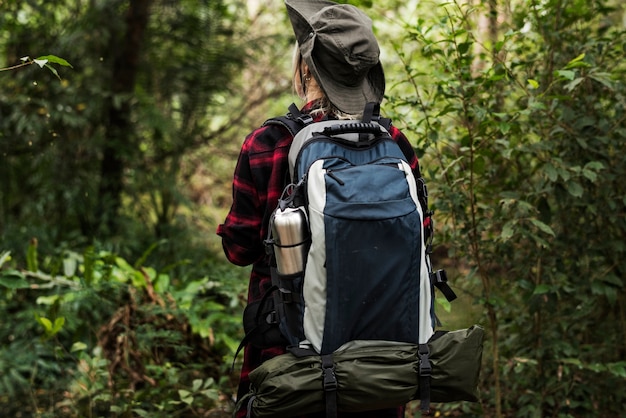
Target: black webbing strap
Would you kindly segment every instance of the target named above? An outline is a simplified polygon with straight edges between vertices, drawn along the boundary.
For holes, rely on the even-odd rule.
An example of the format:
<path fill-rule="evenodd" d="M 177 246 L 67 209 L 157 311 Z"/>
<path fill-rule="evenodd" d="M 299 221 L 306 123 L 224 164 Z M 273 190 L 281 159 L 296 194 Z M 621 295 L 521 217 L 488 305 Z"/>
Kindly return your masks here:
<path fill-rule="evenodd" d="M 430 415 L 430 380 L 432 368 L 429 358 L 429 349 L 428 344 L 418 344 L 419 368 L 419 380 L 420 402 L 420 409 L 423 415 Z"/>
<path fill-rule="evenodd" d="M 375 102 L 368 102 L 365 106 L 362 118 L 362 122 L 369 123 L 373 121 L 377 122 L 380 115 L 380 105 Z"/>
<path fill-rule="evenodd" d="M 313 122 L 313 118 L 308 114 L 302 113 L 299 109 L 295 104 L 296 103 L 292 103 L 288 108 L 289 112 L 287 116 L 289 117 L 290 116 L 300 123 L 305 126 Z"/>
<path fill-rule="evenodd" d="M 244 311 L 244 322 L 254 320 L 250 326 L 236 350 L 231 367 L 231 373 L 234 371 L 235 363 L 240 352 L 250 341 L 255 335 L 265 333 L 273 324 L 278 325 L 278 319 L 276 311 L 274 310 L 265 313 L 264 308 L 267 302 L 275 292 L 279 290 L 278 286 L 271 286 L 265 293 L 259 303 L 253 318 L 246 317 L 246 311 Z M 265 319 L 260 317 L 265 314 Z"/>
<path fill-rule="evenodd" d="M 451 302 L 457 298 L 457 296 L 450 286 L 448 284 L 447 274 L 445 270 L 441 270 L 441 269 L 434 272 L 429 273 L 431 284 L 441 291 L 448 301 Z"/>
<path fill-rule="evenodd" d="M 337 390 L 338 386 L 335 373 L 335 369 L 332 352 L 331 354 L 321 355 L 323 378 L 323 387 L 325 395 L 326 411 L 326 418 L 335 418 L 338 416 L 337 399 Z"/>
<path fill-rule="evenodd" d="M 313 118 L 308 114 L 302 113 L 293 102 L 288 108 L 289 112 L 285 115 L 269 119 L 264 122 L 263 126 L 271 125 L 271 124 L 283 126 L 294 136 L 305 126 L 313 122 Z"/>
<path fill-rule="evenodd" d="M 361 121 L 364 123 L 377 122 L 380 117 L 380 107 L 379 103 L 373 102 L 368 102 L 365 106 Z M 369 136 L 365 133 L 359 133 L 359 142 L 367 142 Z"/>

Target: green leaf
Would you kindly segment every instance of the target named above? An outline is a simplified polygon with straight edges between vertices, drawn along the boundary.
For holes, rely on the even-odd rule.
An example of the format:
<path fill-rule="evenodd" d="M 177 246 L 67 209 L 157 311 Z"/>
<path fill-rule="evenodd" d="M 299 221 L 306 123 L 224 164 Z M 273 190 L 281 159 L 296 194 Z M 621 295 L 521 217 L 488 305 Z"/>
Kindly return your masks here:
<path fill-rule="evenodd" d="M 567 183 L 567 189 L 570 194 L 575 197 L 578 198 L 582 197 L 584 191 L 582 187 L 579 183 L 572 181 L 571 181 Z"/>
<path fill-rule="evenodd" d="M 556 73 L 556 75 L 562 78 L 569 80 L 573 80 L 575 76 L 575 72 L 570 70 L 558 70 L 554 73 Z"/>
<path fill-rule="evenodd" d="M 87 345 L 85 343 L 78 341 L 79 342 L 74 342 L 70 350 L 70 352 L 74 352 L 86 350 L 87 349 Z"/>
<path fill-rule="evenodd" d="M 533 292 L 533 295 L 539 295 L 548 293 L 550 290 L 550 286 L 546 284 L 540 284 L 536 286 Z"/>
<path fill-rule="evenodd" d="M 513 228 L 516 222 L 517 221 L 508 221 L 503 227 L 500 235 L 500 239 L 503 241 L 507 241 L 511 238 L 513 237 L 514 233 L 514 228 Z"/>
<path fill-rule="evenodd" d="M 10 251 L 6 251 L 0 254 L 0 267 L 1 267 L 7 262 L 11 260 L 11 253 Z"/>
<path fill-rule="evenodd" d="M 618 297 L 617 291 L 615 287 L 608 286 L 604 286 L 604 294 L 607 299 L 607 300 L 611 306 L 614 306 L 617 301 L 617 295 Z"/>
<path fill-rule="evenodd" d="M 52 335 L 57 334 L 62 328 L 65 323 L 65 317 L 57 317 L 54 322 L 54 325 L 51 332 Z"/>
<path fill-rule="evenodd" d="M 473 168 L 474 173 L 480 175 L 484 174 L 486 166 L 486 164 L 485 159 L 481 156 L 477 156 L 474 161 Z"/>
<path fill-rule="evenodd" d="M 53 67 L 47 64 L 44 66 L 51 72 L 60 80 L 62 80 L 61 79 L 60 75 L 59 75 L 57 70 Z"/>
<path fill-rule="evenodd" d="M 216 401 L 218 400 L 220 396 L 218 391 L 215 389 L 209 389 L 199 392 L 203 395 L 209 399 Z"/>
<path fill-rule="evenodd" d="M 586 163 L 584 168 L 598 171 L 604 169 L 604 165 L 602 162 L 598 161 L 591 161 L 591 162 Z"/>
<path fill-rule="evenodd" d="M 29 288 L 30 286 L 28 282 L 25 278 L 23 274 L 17 270 L 8 270 L 0 272 L 0 285 L 10 289 L 18 289 Z"/>
<path fill-rule="evenodd" d="M 37 240 L 33 238 L 29 243 L 27 250 L 26 258 L 27 264 L 27 269 L 32 272 L 38 272 L 38 263 Z"/>
<path fill-rule="evenodd" d="M 559 175 L 564 181 L 568 181 L 571 177 L 571 173 L 565 169 L 563 168 L 557 168 L 558 173 Z"/>
<path fill-rule="evenodd" d="M 94 260 L 95 256 L 94 252 L 94 248 L 90 246 L 85 251 L 83 255 L 83 267 L 84 271 L 83 273 L 85 282 L 88 284 L 92 284 L 94 277 Z"/>
<path fill-rule="evenodd" d="M 58 294 L 53 294 L 55 295 L 39 296 L 36 300 L 36 304 L 41 305 L 49 305 L 49 306 L 53 305 L 58 302 L 60 298 L 61 300 L 61 296 Z"/>
<path fill-rule="evenodd" d="M 445 311 L 449 313 L 451 312 L 451 303 L 444 297 L 438 297 L 437 296 L 436 301 L 442 308 Z"/>
<path fill-rule="evenodd" d="M 539 87 L 539 82 L 533 79 L 527 79 L 528 83 L 532 89 L 538 89 Z"/>
<path fill-rule="evenodd" d="M 570 61 L 565 67 L 565 69 L 567 69 L 579 67 L 583 67 L 583 66 L 587 67 L 590 65 L 582 61 L 585 57 L 585 53 L 582 53 Z"/>
<path fill-rule="evenodd" d="M 458 50 L 460 54 L 461 55 L 465 55 L 468 51 L 471 48 L 469 47 L 473 44 L 470 42 L 463 42 L 458 45 Z"/>
<path fill-rule="evenodd" d="M 542 110 L 546 110 L 547 108 L 545 104 L 543 102 L 535 100 L 534 99 L 532 96 L 530 101 L 529 99 L 528 106 L 529 108 L 533 110 L 537 110 L 541 111 Z"/>
<path fill-rule="evenodd" d="M 626 362 L 617 362 L 615 363 L 609 363 L 607 366 L 608 371 L 612 374 L 618 377 L 622 378 L 626 378 Z"/>
<path fill-rule="evenodd" d="M 46 61 L 52 63 L 59 64 L 59 65 L 68 67 L 73 68 L 73 67 L 69 62 L 64 59 L 54 55 L 47 55 L 43 56 L 40 56 L 33 61 L 37 62 L 38 60 L 42 61 Z"/>
<path fill-rule="evenodd" d="M 596 172 L 588 169 L 585 166 L 582 171 L 583 176 L 592 182 L 594 182 L 596 181 L 598 176 Z"/>
<path fill-rule="evenodd" d="M 615 88 L 614 84 L 610 77 L 610 74 L 606 73 L 596 72 L 597 73 L 593 73 L 589 74 L 589 78 L 590 78 L 598 82 L 606 87 L 610 90 L 614 90 Z"/>
<path fill-rule="evenodd" d="M 194 379 L 193 383 L 192 384 L 192 390 L 195 392 L 199 391 L 202 386 L 203 382 L 202 379 Z"/>
<path fill-rule="evenodd" d="M 534 219 L 530 219 L 531 223 L 534 225 L 543 232 L 544 232 L 552 236 L 556 236 L 555 232 L 553 230 L 550 226 L 539 220 L 532 218 Z"/>
<path fill-rule="evenodd" d="M 121 257 L 116 257 L 115 260 L 116 265 L 117 265 L 122 273 L 123 281 L 130 280 L 134 286 L 138 288 L 146 286 L 146 281 L 141 271 L 137 270 Z"/>
<path fill-rule="evenodd" d="M 576 78 L 565 86 L 566 89 L 571 92 L 572 91 L 583 81 L 584 81 L 584 78 L 583 77 L 580 77 Z"/>
<path fill-rule="evenodd" d="M 67 278 L 71 278 L 75 275 L 78 265 L 78 260 L 74 257 L 65 257 L 63 260 L 63 270 L 64 274 Z"/>
<path fill-rule="evenodd" d="M 605 276 L 601 278 L 601 280 L 607 283 L 609 283 L 621 288 L 625 285 L 624 284 L 621 278 L 614 274 L 609 274 Z"/>
<path fill-rule="evenodd" d="M 192 404 L 194 400 L 194 398 L 191 392 L 184 390 L 181 389 L 177 391 L 181 399 L 181 401 L 188 405 Z"/>
<path fill-rule="evenodd" d="M 39 324 L 43 326 L 46 333 L 47 334 L 48 334 L 52 331 L 53 327 L 51 320 L 45 317 L 42 317 L 38 315 L 36 315 L 36 319 Z"/>
<path fill-rule="evenodd" d="M 544 167 L 544 171 L 551 182 L 555 182 L 558 178 L 558 174 L 556 168 L 551 164 L 546 164 Z"/>
<path fill-rule="evenodd" d="M 578 368 L 582 368 L 583 364 L 580 360 L 581 359 L 573 358 L 566 358 L 561 360 L 563 363 L 578 366 Z"/>
<path fill-rule="evenodd" d="M 599 363 L 595 363 L 593 364 L 589 364 L 586 368 L 596 373 L 604 372 L 607 371 L 607 366 L 603 364 Z"/>

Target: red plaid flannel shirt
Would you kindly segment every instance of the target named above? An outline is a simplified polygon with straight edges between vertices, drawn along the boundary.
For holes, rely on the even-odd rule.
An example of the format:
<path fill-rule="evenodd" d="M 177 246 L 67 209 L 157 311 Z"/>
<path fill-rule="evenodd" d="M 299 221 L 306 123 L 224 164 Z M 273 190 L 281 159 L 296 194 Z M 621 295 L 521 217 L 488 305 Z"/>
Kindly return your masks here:
<path fill-rule="evenodd" d="M 249 282 L 247 302 L 259 301 L 271 286 L 271 280 L 269 272 L 269 262 L 263 242 L 267 237 L 270 216 L 276 207 L 280 196 L 286 184 L 288 169 L 288 152 L 293 138 L 287 129 L 281 126 L 270 125 L 255 129 L 244 141 L 235 170 L 233 182 L 233 203 L 224 223 L 218 226 L 217 234 L 221 236 L 225 254 L 232 263 L 241 266 L 253 265 Z M 249 373 L 265 361 L 278 355 L 285 353 L 285 348 L 279 346 L 261 350 L 249 345 L 245 347 L 238 394 L 239 398 L 249 391 Z M 390 132 L 391 136 L 400 146 L 416 176 L 419 176 L 419 164 L 413 148 L 401 131 L 392 126 Z M 315 102 L 310 102 L 302 109 L 302 113 L 308 113 L 314 108 Z M 403 417 L 403 408 L 399 408 L 398 413 L 386 416 Z M 382 417 L 381 411 L 371 416 Z M 315 120 L 321 120 L 324 115 L 320 115 Z M 368 417 L 361 412 L 360 417 Z"/>

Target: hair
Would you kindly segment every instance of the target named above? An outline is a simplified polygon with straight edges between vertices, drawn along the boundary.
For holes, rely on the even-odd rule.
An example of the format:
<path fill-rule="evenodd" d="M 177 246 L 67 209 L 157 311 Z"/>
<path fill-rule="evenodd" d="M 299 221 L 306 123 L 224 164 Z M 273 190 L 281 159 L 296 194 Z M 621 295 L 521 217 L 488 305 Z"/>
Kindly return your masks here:
<path fill-rule="evenodd" d="M 317 105 L 311 112 L 312 116 L 323 114 L 333 115 L 336 119 L 349 120 L 361 119 L 362 114 L 349 114 L 341 111 L 333 104 L 330 101 L 316 80 L 311 75 L 308 71 L 308 67 L 301 54 L 298 43 L 296 42 L 294 50 L 292 65 L 293 69 L 292 81 L 294 92 L 303 100 L 307 100 L 307 96 L 312 92 L 317 93 L 314 95 L 319 96 Z M 306 76 L 308 72 L 308 81 Z"/>

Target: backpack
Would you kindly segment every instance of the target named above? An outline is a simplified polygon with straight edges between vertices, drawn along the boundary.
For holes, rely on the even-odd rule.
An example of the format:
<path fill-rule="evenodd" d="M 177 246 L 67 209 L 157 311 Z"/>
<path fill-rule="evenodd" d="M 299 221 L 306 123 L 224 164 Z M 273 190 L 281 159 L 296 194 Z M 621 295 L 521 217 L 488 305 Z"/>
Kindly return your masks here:
<path fill-rule="evenodd" d="M 271 218 L 265 245 L 271 258 L 272 288 L 261 301 L 248 306 L 244 312 L 245 341 L 259 346 L 286 345 L 288 353 L 265 362 L 250 374 L 252 389 L 239 403 L 246 404 L 250 416 L 288 416 L 325 410 L 327 417 L 336 416 L 339 411 L 366 411 L 402 405 L 413 399 L 420 399 L 422 410 L 428 410 L 431 401 L 475 400 L 483 337 L 482 328 L 477 326 L 454 333 L 436 332 L 437 319 L 434 309 L 434 287 L 440 289 L 449 301 L 457 297 L 448 285 L 445 270 L 432 271 L 430 260 L 432 237 L 432 214 L 428 209 L 426 184 L 420 176 L 416 178 L 404 154 L 390 134 L 391 121 L 380 117 L 379 104 L 367 103 L 361 121 L 325 120 L 315 123 L 292 104 L 288 116 L 268 120 L 265 124 L 278 124 L 286 127 L 295 135 L 289 153 L 289 169 L 287 185 Z M 451 366 L 469 379 L 449 379 Z M 464 382 L 460 390 L 452 387 L 460 381 Z"/>

